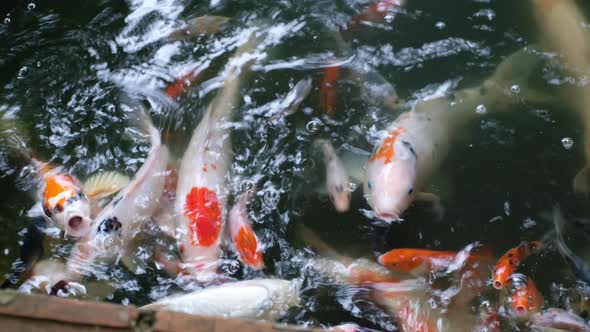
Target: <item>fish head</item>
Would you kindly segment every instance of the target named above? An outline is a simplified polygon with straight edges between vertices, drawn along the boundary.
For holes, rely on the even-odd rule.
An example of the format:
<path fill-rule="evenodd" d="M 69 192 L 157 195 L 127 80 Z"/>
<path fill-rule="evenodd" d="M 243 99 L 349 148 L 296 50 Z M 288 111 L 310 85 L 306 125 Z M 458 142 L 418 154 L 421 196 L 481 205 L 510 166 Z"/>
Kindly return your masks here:
<path fill-rule="evenodd" d="M 417 156 L 411 144 L 407 141 L 400 138 L 389 143 L 387 138 L 371 157 L 368 164 L 366 176 L 364 184 L 364 195 L 368 203 L 371 207 L 376 217 L 386 221 L 392 221 L 398 219 L 413 201 L 416 194 L 414 189 L 417 177 Z"/>
<path fill-rule="evenodd" d="M 349 210 L 350 206 L 351 197 L 351 193 L 349 189 L 347 184 L 338 182 L 334 183 L 328 183 L 328 194 L 330 199 L 338 212 L 345 212 Z"/>
<path fill-rule="evenodd" d="M 62 229 L 67 235 L 75 237 L 83 237 L 87 235 L 90 230 L 90 227 L 92 223 L 90 203 L 85 197 L 79 196 L 73 199 L 69 199 L 60 206 L 62 208 L 54 209 L 54 214 L 49 217 L 54 221 L 58 228 Z"/>
<path fill-rule="evenodd" d="M 379 263 L 387 268 L 401 272 L 411 272 L 417 269 L 424 263 L 422 259 L 417 255 L 411 252 L 406 249 L 394 249 L 382 255 L 378 259 Z"/>

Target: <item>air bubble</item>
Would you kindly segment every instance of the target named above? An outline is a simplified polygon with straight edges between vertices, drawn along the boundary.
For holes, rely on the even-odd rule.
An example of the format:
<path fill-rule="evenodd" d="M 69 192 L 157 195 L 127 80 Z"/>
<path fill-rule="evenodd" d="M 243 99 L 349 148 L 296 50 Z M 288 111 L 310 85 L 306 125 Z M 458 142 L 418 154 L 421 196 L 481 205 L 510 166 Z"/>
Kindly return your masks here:
<path fill-rule="evenodd" d="M 443 29 L 447 26 L 446 25 L 444 22 L 440 21 L 436 23 L 435 26 L 437 28 L 442 30 Z"/>
<path fill-rule="evenodd" d="M 3 20 L 4 24 L 9 24 L 11 21 L 10 17 L 5 17 L 4 22 Z"/>
<path fill-rule="evenodd" d="M 348 185 L 348 191 L 351 192 L 357 191 L 356 190 L 358 186 L 356 183 L 352 182 L 351 181 Z"/>
<path fill-rule="evenodd" d="M 23 66 L 18 72 L 18 74 L 17 78 L 19 79 L 23 79 L 26 75 L 28 71 L 28 67 L 27 66 Z"/>
<path fill-rule="evenodd" d="M 241 186 L 241 189 L 243 192 L 252 190 L 254 188 L 254 184 L 253 182 L 249 180 L 246 180 L 242 182 L 240 186 Z"/>
<path fill-rule="evenodd" d="M 320 123 L 318 120 L 313 120 L 308 123 L 307 123 L 306 127 L 309 132 L 313 133 L 317 132 L 321 124 Z"/>
<path fill-rule="evenodd" d="M 27 9 L 30 11 L 35 9 L 36 7 L 35 3 L 31 3 L 33 2 L 29 3 L 27 6 Z"/>
<path fill-rule="evenodd" d="M 274 189 L 270 189 L 264 193 L 263 198 L 264 204 L 268 206 L 269 207 L 273 208 L 277 206 L 280 198 L 280 195 L 278 191 Z"/>
<path fill-rule="evenodd" d="M 562 144 L 565 149 L 570 150 L 574 145 L 574 141 L 573 139 L 569 137 L 566 137 L 561 140 L 561 142 Z"/>
<path fill-rule="evenodd" d="M 486 107 L 484 106 L 486 105 L 481 104 L 476 107 L 476 113 L 481 114 L 485 114 L 487 111 Z"/>
<path fill-rule="evenodd" d="M 512 93 L 519 94 L 521 90 L 519 85 L 512 85 L 510 89 Z"/>

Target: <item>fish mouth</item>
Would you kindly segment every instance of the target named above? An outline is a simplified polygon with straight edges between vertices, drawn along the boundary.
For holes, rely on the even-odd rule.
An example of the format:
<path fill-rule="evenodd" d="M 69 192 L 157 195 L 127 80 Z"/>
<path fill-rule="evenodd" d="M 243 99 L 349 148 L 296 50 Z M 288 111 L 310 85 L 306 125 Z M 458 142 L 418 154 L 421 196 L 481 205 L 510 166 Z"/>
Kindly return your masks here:
<path fill-rule="evenodd" d="M 74 230 L 78 230 L 82 224 L 83 222 L 83 218 L 80 216 L 74 216 L 70 218 L 68 222 L 68 226 Z"/>
<path fill-rule="evenodd" d="M 517 305 L 515 309 L 515 314 L 520 317 L 525 316 L 527 312 L 526 307 L 522 305 Z"/>
<path fill-rule="evenodd" d="M 377 218 L 387 222 L 391 222 L 399 219 L 399 214 L 391 213 L 376 213 L 375 215 Z"/>

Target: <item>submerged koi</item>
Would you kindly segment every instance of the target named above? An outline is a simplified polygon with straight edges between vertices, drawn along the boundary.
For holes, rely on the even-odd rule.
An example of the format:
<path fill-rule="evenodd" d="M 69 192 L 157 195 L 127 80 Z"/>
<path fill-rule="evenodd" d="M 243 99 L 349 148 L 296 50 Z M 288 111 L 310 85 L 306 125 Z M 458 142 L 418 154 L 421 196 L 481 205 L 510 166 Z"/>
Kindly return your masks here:
<path fill-rule="evenodd" d="M 166 91 L 166 95 L 172 98 L 176 98 L 185 93 L 188 88 L 192 85 L 196 84 L 200 78 L 199 73 L 200 72 L 192 71 L 176 79 L 173 83 L 167 86 Z"/>
<path fill-rule="evenodd" d="M 381 23 L 384 22 L 387 15 L 392 13 L 392 10 L 397 7 L 400 7 L 404 5 L 405 0 L 378 0 L 378 1 L 366 8 L 359 14 L 353 17 L 352 18 L 347 29 L 349 31 L 357 28 L 357 27 L 365 22 Z"/>
<path fill-rule="evenodd" d="M 314 142 L 322 151 L 326 172 L 326 188 L 331 201 L 338 212 L 346 212 L 350 209 L 351 193 L 349 189 L 350 181 L 346 170 L 342 162 L 336 153 L 335 149 L 329 141 L 319 139 Z"/>
<path fill-rule="evenodd" d="M 340 67 L 337 65 L 333 66 L 329 66 L 324 69 L 322 81 L 320 88 L 320 106 L 328 116 L 332 117 L 335 115 L 336 101 L 336 86 L 340 77 Z"/>
<path fill-rule="evenodd" d="M 237 200 L 237 201 L 229 213 L 229 217 L 230 231 L 234 246 L 241 261 L 254 270 L 258 270 L 263 268 L 264 264 L 261 245 L 260 244 L 258 238 L 252 229 L 251 222 L 248 216 L 247 205 L 248 201 L 253 194 L 250 192 L 244 192 Z"/>
<path fill-rule="evenodd" d="M 532 254 L 540 252 L 541 246 L 541 241 L 531 241 L 529 242 L 524 242 L 515 248 L 511 249 L 502 256 L 498 261 L 495 268 L 493 276 L 493 285 L 497 290 L 502 289 L 508 280 L 515 272 L 522 261 Z"/>
<path fill-rule="evenodd" d="M 512 300 L 512 307 L 516 316 L 521 317 L 525 317 L 539 312 L 544 300 L 542 294 L 538 290 L 535 285 L 534 281 L 529 278 L 526 283 L 524 283 L 518 286 L 511 296 Z"/>

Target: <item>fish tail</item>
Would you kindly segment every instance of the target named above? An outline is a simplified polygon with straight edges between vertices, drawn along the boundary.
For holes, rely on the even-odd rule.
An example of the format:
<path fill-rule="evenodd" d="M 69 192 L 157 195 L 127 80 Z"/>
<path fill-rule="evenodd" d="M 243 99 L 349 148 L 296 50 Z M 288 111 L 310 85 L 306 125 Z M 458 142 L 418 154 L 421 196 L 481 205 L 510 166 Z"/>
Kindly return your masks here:
<path fill-rule="evenodd" d="M 567 246 L 563 237 L 563 230 L 565 223 L 565 219 L 559 205 L 555 205 L 553 208 L 553 219 L 555 227 L 556 235 L 556 243 L 558 250 L 563 256 L 572 261 L 575 262 L 575 256 L 573 252 Z"/>

